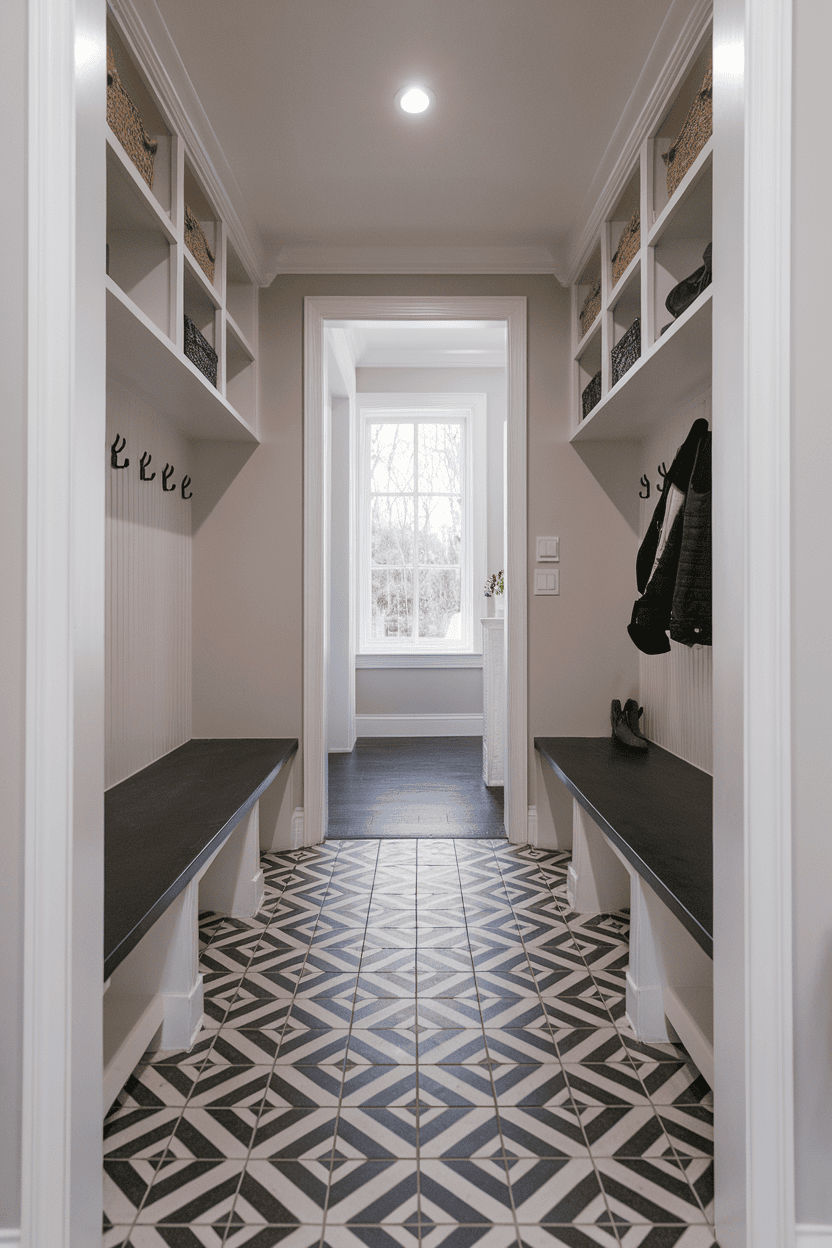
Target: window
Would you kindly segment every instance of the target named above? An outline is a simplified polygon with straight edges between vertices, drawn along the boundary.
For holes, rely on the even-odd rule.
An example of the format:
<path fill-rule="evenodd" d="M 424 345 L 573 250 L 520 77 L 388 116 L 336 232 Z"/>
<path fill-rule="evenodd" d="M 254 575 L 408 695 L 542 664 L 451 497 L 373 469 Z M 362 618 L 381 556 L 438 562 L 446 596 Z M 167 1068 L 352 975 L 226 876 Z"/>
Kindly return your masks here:
<path fill-rule="evenodd" d="M 474 579 L 482 579 L 481 552 L 484 525 L 475 520 L 484 500 L 476 499 L 474 462 L 483 430 L 476 429 L 473 407 L 430 407 L 362 408 L 362 425 L 358 531 L 360 535 L 359 648 L 362 653 L 471 653 L 480 648 L 479 619 L 475 617 Z"/>

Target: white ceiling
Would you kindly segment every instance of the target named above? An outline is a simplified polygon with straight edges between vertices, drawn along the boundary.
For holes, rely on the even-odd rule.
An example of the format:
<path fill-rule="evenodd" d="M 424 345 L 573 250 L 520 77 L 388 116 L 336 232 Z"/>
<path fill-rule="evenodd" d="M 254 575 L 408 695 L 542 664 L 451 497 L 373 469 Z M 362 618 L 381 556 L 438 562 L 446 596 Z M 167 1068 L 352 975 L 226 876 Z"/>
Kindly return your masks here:
<path fill-rule="evenodd" d="M 271 270 L 372 271 L 425 267 L 449 271 L 555 271 L 563 245 L 670 6 L 666 0 L 385 0 L 156 0 L 272 259 Z M 435 92 L 435 107 L 420 117 L 405 117 L 393 104 L 398 89 L 417 80 Z"/>

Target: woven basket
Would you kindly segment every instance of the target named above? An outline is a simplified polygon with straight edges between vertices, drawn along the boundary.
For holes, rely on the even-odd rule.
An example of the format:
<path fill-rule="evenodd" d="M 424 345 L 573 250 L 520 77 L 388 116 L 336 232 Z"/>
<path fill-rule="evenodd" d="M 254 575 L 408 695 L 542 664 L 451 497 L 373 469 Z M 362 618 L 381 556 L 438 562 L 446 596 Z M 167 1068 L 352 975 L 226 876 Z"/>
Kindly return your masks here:
<path fill-rule="evenodd" d="M 184 352 L 188 359 L 216 386 L 217 382 L 217 368 L 218 358 L 217 354 L 189 317 L 184 315 Z"/>
<path fill-rule="evenodd" d="M 709 68 L 701 88 L 697 95 L 676 141 L 668 152 L 662 157 L 667 167 L 667 194 L 671 197 L 713 132 L 713 79 L 712 68 Z"/>
<path fill-rule="evenodd" d="M 107 48 L 107 121 L 148 186 L 152 188 L 154 156 L 158 145 L 149 135 L 135 106 L 120 81 L 111 49 Z"/>
<path fill-rule="evenodd" d="M 192 211 L 185 204 L 185 214 L 184 233 L 185 243 L 212 284 L 214 280 L 215 266 L 215 258 L 208 245 L 207 239 L 200 223 Z"/>
<path fill-rule="evenodd" d="M 612 259 L 612 276 L 613 286 L 615 286 L 640 249 L 640 213 L 637 209 L 623 230 L 620 236 L 617 249 Z"/>
<path fill-rule="evenodd" d="M 599 370 L 592 378 L 582 393 L 582 418 L 585 419 L 600 400 L 601 396 L 601 371 Z"/>
<path fill-rule="evenodd" d="M 612 349 L 611 354 L 611 385 L 614 386 L 639 359 L 641 351 L 640 320 L 636 319 Z"/>
<path fill-rule="evenodd" d="M 600 311 L 601 305 L 601 282 L 599 278 L 592 284 L 579 315 L 581 338 L 585 336 Z"/>

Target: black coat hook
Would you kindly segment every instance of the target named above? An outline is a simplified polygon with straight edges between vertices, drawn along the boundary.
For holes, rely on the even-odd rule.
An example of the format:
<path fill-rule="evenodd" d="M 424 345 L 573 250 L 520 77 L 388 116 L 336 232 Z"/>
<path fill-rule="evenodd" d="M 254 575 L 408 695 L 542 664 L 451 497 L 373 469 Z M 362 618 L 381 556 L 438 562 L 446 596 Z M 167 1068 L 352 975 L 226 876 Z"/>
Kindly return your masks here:
<path fill-rule="evenodd" d="M 192 483 L 191 478 L 187 475 L 185 475 L 181 483 L 181 490 L 182 498 L 186 500 L 191 498 L 193 495 L 193 491 L 186 493 L 187 487 Z"/>
<path fill-rule="evenodd" d="M 649 499 L 650 495 L 650 482 L 646 475 L 642 475 L 640 479 L 640 483 L 645 492 L 639 491 L 639 497 L 642 499 Z"/>
<path fill-rule="evenodd" d="M 126 469 L 129 465 L 129 458 L 125 458 L 123 463 L 118 463 L 118 457 L 124 450 L 126 446 L 126 438 L 123 438 L 117 433 L 113 443 L 111 445 L 111 467 L 115 469 Z"/>
<path fill-rule="evenodd" d="M 657 471 L 662 479 L 662 483 L 658 484 L 657 488 L 659 492 L 663 492 L 665 488 L 664 481 L 667 475 L 668 470 L 663 460 L 657 468 Z"/>
<path fill-rule="evenodd" d="M 140 461 L 140 479 L 143 481 L 152 481 L 156 475 L 155 471 L 147 476 L 146 469 L 150 463 L 153 456 L 149 453 L 146 452 L 142 454 Z"/>
<path fill-rule="evenodd" d="M 162 486 L 164 492 L 173 492 L 176 488 L 175 484 L 168 486 L 167 483 L 174 471 L 174 467 L 171 465 L 166 463 L 165 467 L 162 471 Z"/>

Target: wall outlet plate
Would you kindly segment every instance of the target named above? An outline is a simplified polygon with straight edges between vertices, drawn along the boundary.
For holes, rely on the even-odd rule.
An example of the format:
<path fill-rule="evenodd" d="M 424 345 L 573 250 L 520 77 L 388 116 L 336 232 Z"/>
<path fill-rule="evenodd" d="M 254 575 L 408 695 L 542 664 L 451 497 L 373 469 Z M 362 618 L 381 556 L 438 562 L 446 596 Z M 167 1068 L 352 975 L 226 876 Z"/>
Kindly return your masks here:
<path fill-rule="evenodd" d="M 537 557 L 537 562 L 552 562 L 559 561 L 559 537 L 536 537 Z"/>

